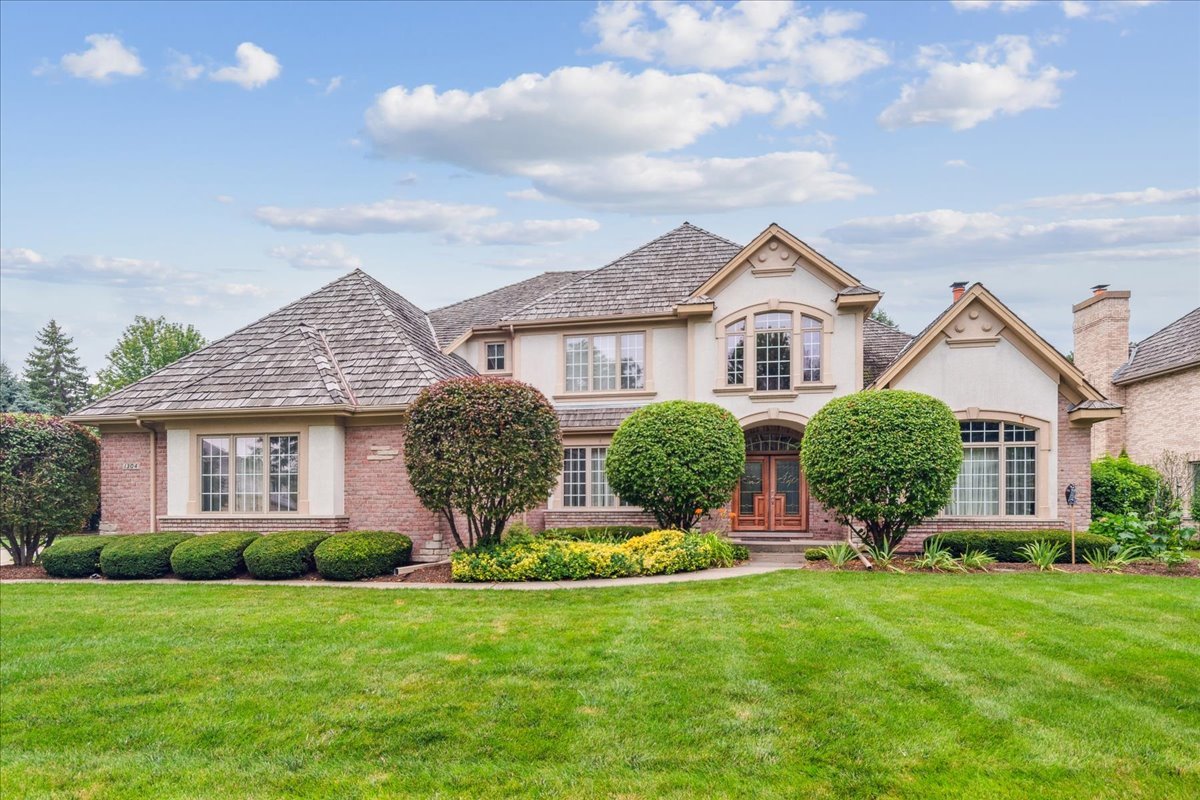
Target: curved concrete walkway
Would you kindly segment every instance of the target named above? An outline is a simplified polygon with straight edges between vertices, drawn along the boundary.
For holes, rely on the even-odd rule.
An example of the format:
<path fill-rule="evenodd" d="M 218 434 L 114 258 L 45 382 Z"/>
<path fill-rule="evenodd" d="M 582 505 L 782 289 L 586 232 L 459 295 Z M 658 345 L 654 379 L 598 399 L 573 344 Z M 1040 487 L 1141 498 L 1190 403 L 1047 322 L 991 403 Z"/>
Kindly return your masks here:
<path fill-rule="evenodd" d="M 547 582 L 443 583 L 421 583 L 369 581 L 347 582 L 305 580 L 263 581 L 248 579 L 201 581 L 185 581 L 175 578 L 163 578 L 148 580 L 103 580 L 43 578 L 2 580 L 0 584 L 47 583 L 109 585 L 149 584 L 160 585 L 226 585 L 248 587 L 268 587 L 277 586 L 378 589 L 485 590 L 546 590 L 623 587 L 720 580 L 798 568 L 798 564 L 776 563 L 749 563 L 738 566 L 675 574 L 621 578 Z"/>

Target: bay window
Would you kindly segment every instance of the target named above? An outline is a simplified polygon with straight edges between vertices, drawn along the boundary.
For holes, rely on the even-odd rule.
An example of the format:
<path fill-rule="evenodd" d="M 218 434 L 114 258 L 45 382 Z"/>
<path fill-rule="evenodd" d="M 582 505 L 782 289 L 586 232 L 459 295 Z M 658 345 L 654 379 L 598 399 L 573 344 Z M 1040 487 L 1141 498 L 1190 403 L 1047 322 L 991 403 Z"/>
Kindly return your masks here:
<path fill-rule="evenodd" d="M 646 361 L 645 332 L 631 332 L 585 336 L 569 336 L 564 338 L 564 388 L 566 392 L 609 392 L 641 390 L 645 388 Z"/>
<path fill-rule="evenodd" d="M 294 434 L 270 435 L 205 436 L 200 438 L 200 508 L 201 512 L 234 513 L 291 512 L 298 510 L 299 478 L 299 436 Z"/>
<path fill-rule="evenodd" d="M 964 452 L 964 458 L 945 514 L 956 516 L 1034 516 L 1037 512 L 1037 428 L 1006 422 L 972 420 L 959 422 Z"/>

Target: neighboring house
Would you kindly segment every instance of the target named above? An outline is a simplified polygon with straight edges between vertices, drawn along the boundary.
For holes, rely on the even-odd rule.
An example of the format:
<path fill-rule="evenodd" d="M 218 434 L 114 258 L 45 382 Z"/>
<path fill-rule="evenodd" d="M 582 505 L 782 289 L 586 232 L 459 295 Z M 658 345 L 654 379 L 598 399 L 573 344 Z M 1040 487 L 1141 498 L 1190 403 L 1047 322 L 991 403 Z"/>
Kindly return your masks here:
<path fill-rule="evenodd" d="M 1130 291 L 1110 291 L 1108 286 L 1093 287 L 1093 296 L 1073 307 L 1075 362 L 1090 382 L 1125 408 L 1124 416 L 1094 426 L 1092 440 L 1092 459 L 1125 450 L 1134 461 L 1146 464 L 1158 464 L 1166 452 L 1178 455 L 1191 465 L 1190 486 L 1181 486 L 1182 491 L 1200 491 L 1200 308 L 1195 309 L 1140 342 L 1129 343 Z"/>
<path fill-rule="evenodd" d="M 726 515 L 733 530 L 828 541 L 845 535 L 830 513 L 809 497 L 796 451 L 808 421 L 829 399 L 870 387 L 923 391 L 946 400 L 962 423 L 965 460 L 949 507 L 921 529 L 1062 527 L 1070 515 L 1060 496 L 1069 482 L 1079 487 L 1078 525 L 1088 524 L 1090 425 L 1122 413 L 1073 366 L 981 285 L 955 284 L 952 304 L 915 338 L 868 318 L 881 295 L 775 224 L 743 247 L 687 223 L 597 270 L 548 273 L 427 314 L 359 270 L 71 416 L 101 429 L 104 531 L 166 530 L 394 528 L 413 535 L 418 560 L 445 555 L 448 539 L 442 522 L 418 503 L 404 472 L 402 412 L 422 387 L 451 376 L 475 374 L 510 376 L 538 387 L 557 407 L 564 434 L 563 477 L 544 507 L 525 515 L 533 527 L 646 522 L 640 510 L 623 505 L 606 483 L 604 462 L 613 431 L 637 406 L 668 399 L 704 400 L 729 408 L 746 430 L 747 468 Z"/>

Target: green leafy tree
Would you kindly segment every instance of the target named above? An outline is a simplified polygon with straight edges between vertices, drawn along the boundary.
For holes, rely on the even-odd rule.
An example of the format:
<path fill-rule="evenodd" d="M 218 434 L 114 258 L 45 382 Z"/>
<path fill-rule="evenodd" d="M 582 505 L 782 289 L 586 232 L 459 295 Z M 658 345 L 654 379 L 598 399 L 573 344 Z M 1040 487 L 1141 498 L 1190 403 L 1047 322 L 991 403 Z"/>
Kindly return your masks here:
<path fill-rule="evenodd" d="M 1130 459 L 1123 450 L 1117 458 L 1107 455 L 1094 462 L 1091 467 L 1092 485 L 1092 516 L 1097 519 L 1110 514 L 1127 514 L 1133 512 L 1142 515 L 1150 514 L 1155 505 L 1156 497 L 1167 488 L 1160 473 L 1151 466 L 1138 464 Z"/>
<path fill-rule="evenodd" d="M 963 455 L 959 424 L 946 403 L 924 394 L 898 390 L 863 391 L 831 400 L 813 416 L 802 439 L 801 454 L 811 496 L 833 511 L 840 523 L 850 526 L 864 540 L 877 548 L 891 548 L 902 540 L 911 526 L 938 512 L 949 501 Z"/>
<path fill-rule="evenodd" d="M 893 318 L 885 311 L 879 308 L 877 308 L 871 312 L 870 319 L 871 319 L 891 327 L 897 327 L 897 326 Z"/>
<path fill-rule="evenodd" d="M 97 508 L 99 501 L 99 439 L 87 429 L 58 418 L 40 414 L 0 413 L 0 542 L 18 565 L 31 565 L 38 552 L 51 544 L 58 535 L 78 533 Z"/>
<path fill-rule="evenodd" d="M 669 401 L 649 405 L 635 411 L 617 428 L 607 453 L 605 467 L 609 485 L 625 501 L 641 507 L 654 516 L 660 527 L 688 530 L 705 514 L 729 501 L 736 485 L 744 470 L 745 456 L 744 436 L 737 419 L 728 411 L 714 404 L 689 401 Z"/>
<path fill-rule="evenodd" d="M 0 412 L 43 412 L 47 410 L 31 396 L 27 384 L 16 373 L 11 370 L 5 362 L 0 361 Z"/>
<path fill-rule="evenodd" d="M 406 426 L 405 457 L 409 480 L 423 505 L 444 517 L 459 548 L 498 542 L 508 519 L 547 500 L 557 481 L 562 453 L 558 418 L 552 406 L 538 390 L 519 381 L 482 377 L 447 379 L 424 389 L 410 407 Z M 467 522 L 466 540 L 459 531 L 458 517 Z"/>
<path fill-rule="evenodd" d="M 87 403 L 91 396 L 86 372 L 81 363 L 72 340 L 53 319 L 37 335 L 37 344 L 26 359 L 25 377 L 28 384 L 30 396 L 49 413 L 61 416 Z"/>
<path fill-rule="evenodd" d="M 207 343 L 199 331 L 191 325 L 186 326 L 169 322 L 163 317 L 152 319 L 138 315 L 132 324 L 126 328 L 117 344 L 107 356 L 107 366 L 99 371 L 97 394 L 103 396 L 131 384 L 197 350 Z"/>

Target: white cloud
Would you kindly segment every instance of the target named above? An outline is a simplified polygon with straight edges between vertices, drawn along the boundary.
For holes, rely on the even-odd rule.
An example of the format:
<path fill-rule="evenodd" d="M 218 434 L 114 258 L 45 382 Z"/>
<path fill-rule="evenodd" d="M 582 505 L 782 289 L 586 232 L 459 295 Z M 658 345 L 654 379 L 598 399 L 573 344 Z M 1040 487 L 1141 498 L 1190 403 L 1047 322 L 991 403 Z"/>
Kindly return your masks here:
<path fill-rule="evenodd" d="M 82 52 L 65 54 L 60 58 L 59 66 L 62 70 L 74 77 L 100 83 L 106 83 L 116 76 L 134 77 L 142 75 L 145 71 L 135 49 L 126 47 L 115 34 L 97 34 L 86 35 L 85 40 L 90 46 Z M 44 66 L 35 69 L 35 74 L 45 74 L 51 72 L 52 68 Z"/>
<path fill-rule="evenodd" d="M 820 103 L 807 93 L 802 91 L 792 91 L 785 89 L 780 92 L 781 104 L 781 109 L 774 119 L 774 124 L 778 126 L 804 127 L 812 117 L 824 117 L 824 110 Z"/>
<path fill-rule="evenodd" d="M 509 245 L 556 244 L 575 239 L 599 229 L 600 225 L 597 221 L 585 218 L 551 220 L 527 220 L 519 222 L 503 222 L 480 225 L 472 225 L 448 231 L 446 237 L 448 241 L 476 245 Z"/>
<path fill-rule="evenodd" d="M 1023 11 L 1035 5 L 1035 0 L 949 0 L 957 11 L 977 11 L 995 8 L 1003 12 Z"/>
<path fill-rule="evenodd" d="M 1082 0 L 1062 0 L 1061 6 L 1064 16 L 1070 19 L 1085 17 L 1089 15 L 1092 9 L 1087 3 Z"/>
<path fill-rule="evenodd" d="M 193 62 L 190 55 L 172 51 L 172 60 L 166 69 L 169 82 L 180 84 L 198 79 L 205 73 L 205 66 Z"/>
<path fill-rule="evenodd" d="M 596 50 L 616 56 L 664 64 L 674 68 L 697 68 L 707 70 L 751 69 L 750 75 L 754 80 L 833 85 L 844 83 L 890 62 L 886 51 L 876 42 L 842 36 L 862 26 L 866 16 L 856 11 L 830 10 L 810 17 L 809 11 L 788 2 L 740 2 L 730 6 L 707 3 L 658 2 L 650 3 L 622 1 L 600 3 L 590 22 L 599 39 Z"/>
<path fill-rule="evenodd" d="M 363 267 L 361 259 L 352 253 L 342 244 L 337 242 L 287 246 L 277 246 L 268 251 L 272 257 L 285 260 L 294 268 L 304 270 L 330 270 L 349 271 Z"/>
<path fill-rule="evenodd" d="M 316 233 L 332 233 L 351 234 L 443 231 L 495 215 L 496 209 L 484 206 L 440 203 L 422 200 L 386 200 L 381 202 L 335 207 L 282 208 L 273 205 L 256 208 L 255 217 L 261 222 L 278 230 L 304 230 Z"/>
<path fill-rule="evenodd" d="M 237 65 L 219 68 L 210 73 L 210 80 L 234 83 L 247 90 L 258 88 L 275 79 L 281 74 L 281 67 L 277 58 L 254 43 L 242 42 L 236 50 Z"/>
<path fill-rule="evenodd" d="M 1159 3 L 1161 0 L 1074 0 L 1061 0 L 1059 7 L 1066 19 L 1076 19 L 1090 17 L 1111 22 L 1120 16 L 1133 12 L 1142 7 Z M 949 0 L 957 11 L 980 11 L 994 9 L 1005 13 L 1030 9 L 1036 5 L 1046 6 L 1050 3 L 1035 0 Z"/>
<path fill-rule="evenodd" d="M 0 251 L 0 265 L 5 271 L 12 270 L 18 270 L 35 267 L 44 263 L 45 259 L 40 253 L 28 248 L 6 248 Z"/>
<path fill-rule="evenodd" d="M 233 297 L 264 297 L 267 293 L 265 288 L 249 283 L 225 283 L 220 286 L 219 290 L 221 294 Z"/>
<path fill-rule="evenodd" d="M 513 200 L 534 201 L 541 201 L 546 199 L 544 195 L 538 190 L 534 188 L 527 188 L 525 189 L 506 192 L 506 196 Z"/>
<path fill-rule="evenodd" d="M 967 168 L 969 165 L 967 161 L 962 159 L 951 159 L 944 162 L 944 166 L 952 168 Z"/>
<path fill-rule="evenodd" d="M 958 131 L 969 129 L 1000 114 L 1015 115 L 1031 109 L 1056 107 L 1060 97 L 1059 83 L 1073 75 L 1049 65 L 1037 71 L 1033 69 L 1035 57 L 1028 36 L 999 36 L 993 43 L 976 47 L 972 54 L 973 61 L 957 62 L 946 60 L 943 51 L 924 47 L 919 58 L 929 73 L 922 82 L 904 85 L 900 96 L 879 115 L 878 122 L 887 129 L 926 124 L 945 124 Z"/>
<path fill-rule="evenodd" d="M 235 202 L 235 198 L 229 195 L 221 194 L 223 195 L 217 195 L 213 198 L 216 202 L 224 204 L 231 204 Z"/>
<path fill-rule="evenodd" d="M 1194 188 L 1166 191 L 1151 187 L 1142 190 L 1106 193 L 1094 193 L 1066 194 L 1035 198 L 1026 202 L 1024 206 L 1034 208 L 1074 208 L 1151 205 L 1188 204 L 1200 202 L 1200 188 Z"/>
<path fill-rule="evenodd" d="M 766 114 L 779 103 L 775 94 L 763 88 L 736 85 L 709 74 L 673 75 L 654 70 L 629 75 L 610 63 L 589 67 L 565 67 L 546 75 L 526 74 L 474 93 L 451 89 L 440 94 L 431 84 L 410 89 L 400 85 L 381 93 L 366 114 L 366 128 L 376 147 L 386 155 L 440 160 L 487 172 L 523 172 L 533 165 L 549 162 L 574 162 L 653 151 L 674 150 L 691 144 L 707 132 L 732 125 L 748 114 Z"/>
<path fill-rule="evenodd" d="M 331 94 L 339 89 L 343 83 L 343 76 L 338 75 L 331 78 L 327 81 L 323 81 L 318 79 L 312 78 L 307 79 L 308 84 L 321 90 L 322 94 L 327 95 Z"/>

